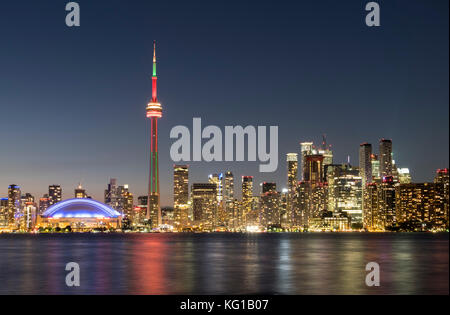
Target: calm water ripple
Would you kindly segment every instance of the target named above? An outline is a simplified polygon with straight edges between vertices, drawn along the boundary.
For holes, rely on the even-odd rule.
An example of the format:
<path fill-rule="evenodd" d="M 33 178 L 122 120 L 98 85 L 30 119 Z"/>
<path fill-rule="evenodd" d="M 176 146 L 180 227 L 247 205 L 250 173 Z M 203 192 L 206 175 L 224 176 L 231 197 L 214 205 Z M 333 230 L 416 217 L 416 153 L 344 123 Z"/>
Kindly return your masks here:
<path fill-rule="evenodd" d="M 0 294 L 321 294 L 449 294 L 449 234 L 331 234 L 198 234 L 58 235 L 0 235 Z M 81 288 L 70 288 L 65 285 L 65 265 L 69 262 L 78 262 L 81 268 Z M 370 288 L 365 285 L 365 265 L 372 261 L 378 262 L 381 269 L 381 287 Z"/>

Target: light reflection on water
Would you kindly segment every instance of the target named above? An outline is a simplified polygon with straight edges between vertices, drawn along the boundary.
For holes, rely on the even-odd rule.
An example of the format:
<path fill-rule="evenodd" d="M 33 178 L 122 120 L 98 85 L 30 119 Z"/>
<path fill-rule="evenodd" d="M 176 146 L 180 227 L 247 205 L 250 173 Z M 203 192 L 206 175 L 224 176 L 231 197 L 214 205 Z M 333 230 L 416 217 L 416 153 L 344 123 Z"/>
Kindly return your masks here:
<path fill-rule="evenodd" d="M 190 234 L 82 235 L 0 235 L 0 294 L 321 294 L 448 294 L 449 259 L 448 234 L 353 234 Z M 365 265 L 372 261 L 379 262 L 381 269 L 381 288 L 368 288 L 365 284 Z M 78 262 L 81 268 L 81 288 L 69 288 L 65 286 L 65 265 L 69 262 Z"/>

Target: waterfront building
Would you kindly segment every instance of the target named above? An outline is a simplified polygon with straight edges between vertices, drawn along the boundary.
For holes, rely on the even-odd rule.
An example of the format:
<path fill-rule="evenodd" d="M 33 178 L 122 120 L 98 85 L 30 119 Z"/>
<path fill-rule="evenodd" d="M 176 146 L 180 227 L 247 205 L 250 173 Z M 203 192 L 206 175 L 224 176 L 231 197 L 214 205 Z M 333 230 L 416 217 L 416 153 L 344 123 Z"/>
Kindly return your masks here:
<path fill-rule="evenodd" d="M 189 167 L 186 165 L 174 165 L 174 180 L 173 184 L 174 194 L 174 227 L 179 230 L 182 230 L 188 226 L 189 218 L 188 219 L 189 203 Z"/>
<path fill-rule="evenodd" d="M 308 212 L 309 214 L 309 218 L 313 218 L 322 217 L 323 213 L 327 212 L 328 206 L 328 193 L 329 189 L 327 183 L 319 183 L 310 187 L 309 196 L 309 208 Z"/>
<path fill-rule="evenodd" d="M 314 232 L 343 232 L 351 230 L 351 220 L 344 214 L 337 214 L 333 215 L 325 215 L 321 217 L 315 218 L 310 219 L 309 226 L 308 230 Z"/>
<path fill-rule="evenodd" d="M 449 186 L 450 188 L 449 181 L 449 170 L 448 168 L 444 168 L 442 169 L 438 169 L 436 172 L 436 177 L 435 175 L 434 183 L 439 184 L 441 184 L 441 188 L 443 192 L 444 200 L 444 207 L 445 215 L 447 223 L 447 228 L 449 224 Z"/>
<path fill-rule="evenodd" d="M 355 168 L 348 164 L 344 164 L 340 165 L 334 165 L 331 167 L 327 168 L 328 174 L 327 178 L 328 180 L 328 188 L 329 192 L 328 201 L 328 210 L 332 212 L 335 215 L 342 213 L 345 213 L 347 217 L 351 218 L 351 223 L 353 224 L 362 225 L 363 218 L 362 197 L 362 180 L 359 169 Z"/>
<path fill-rule="evenodd" d="M 133 220 L 134 200 L 134 196 L 129 190 L 128 185 L 125 185 L 124 188 L 123 193 L 121 196 L 121 202 L 123 206 L 123 215 L 131 221 Z"/>
<path fill-rule="evenodd" d="M 290 217 L 292 214 L 295 210 L 295 199 L 296 187 L 298 180 L 298 154 L 294 153 L 288 153 L 287 156 L 287 187 L 288 191 L 287 198 L 287 211 Z"/>
<path fill-rule="evenodd" d="M 395 188 L 395 184 L 393 176 L 384 176 L 378 190 L 378 217 L 377 219 L 379 229 L 386 230 L 392 228 L 396 222 L 396 213 Z"/>
<path fill-rule="evenodd" d="M 310 183 L 305 181 L 300 181 L 296 186 L 296 192 L 295 199 L 296 203 L 292 214 L 291 225 L 293 229 L 302 229 L 307 228 L 310 217 L 310 203 L 311 187 Z"/>
<path fill-rule="evenodd" d="M 23 231 L 30 232 L 34 227 L 36 223 L 36 206 L 34 202 L 30 201 L 26 201 L 23 207 L 22 214 L 20 218 L 20 230 Z"/>
<path fill-rule="evenodd" d="M 442 231 L 448 229 L 448 218 L 446 212 L 446 206 L 449 201 L 444 196 L 443 184 L 439 183 L 410 183 L 408 184 L 400 184 L 395 187 L 396 217 L 400 229 L 416 231 L 431 230 L 437 230 Z"/>
<path fill-rule="evenodd" d="M 276 183 L 268 183 L 266 182 L 262 184 L 261 204 L 260 223 L 262 227 L 266 228 L 270 226 L 276 226 L 281 227 L 280 201 L 280 196 L 276 189 Z"/>
<path fill-rule="evenodd" d="M 0 228 L 7 228 L 9 225 L 8 215 L 9 211 L 8 202 L 8 198 L 0 198 Z"/>
<path fill-rule="evenodd" d="M 287 178 L 287 186 L 290 193 L 294 194 L 295 190 L 295 187 L 298 181 L 298 154 L 294 153 L 288 153 L 287 156 L 287 171 L 288 169 Z"/>
<path fill-rule="evenodd" d="M 117 183 L 117 179 L 113 178 L 112 178 L 107 186 L 107 189 L 105 190 L 104 197 L 104 203 L 113 209 L 118 210 L 119 208 L 119 193 Z"/>
<path fill-rule="evenodd" d="M 235 203 L 234 190 L 234 177 L 232 172 L 228 171 L 225 172 L 224 185 L 224 191 L 223 195 L 224 199 L 224 204 L 227 220 L 227 225 L 228 229 L 232 230 L 236 230 L 238 227 L 238 210 Z"/>
<path fill-rule="evenodd" d="M 107 205 L 91 199 L 79 199 L 76 198 L 63 201 L 53 205 L 46 210 L 37 220 L 36 228 L 59 230 L 64 229 L 76 232 L 87 232 L 95 229 L 114 230 L 120 228 L 121 224 L 121 214 Z"/>
<path fill-rule="evenodd" d="M 293 214 L 291 211 L 287 211 L 287 207 L 288 195 L 289 193 L 287 188 L 281 190 L 280 197 L 280 210 L 281 222 L 282 228 L 287 229 L 291 228 L 292 222 Z M 293 203 L 294 201 L 294 206 L 296 206 L 296 193 L 295 191 Z"/>
<path fill-rule="evenodd" d="M 242 205 L 241 217 L 242 215 L 241 223 L 244 230 L 248 226 L 252 225 L 256 225 L 256 219 L 253 214 L 252 210 L 253 210 L 253 176 L 242 176 L 242 202 L 241 207 Z"/>
<path fill-rule="evenodd" d="M 193 183 L 191 191 L 192 196 L 193 214 L 193 222 L 195 226 L 204 231 L 214 231 L 216 224 L 217 200 L 217 185 L 209 183 Z"/>
<path fill-rule="evenodd" d="M 380 231 L 384 230 L 384 225 L 381 221 L 381 216 L 379 215 L 378 198 L 378 183 L 371 183 L 367 185 L 365 192 L 364 199 L 365 208 L 363 215 L 364 224 L 364 228 L 369 231 Z"/>
<path fill-rule="evenodd" d="M 8 187 L 8 212 L 7 216 L 9 224 L 11 225 L 15 224 L 15 218 L 19 216 L 20 216 L 21 206 L 21 191 L 19 186 L 13 184 Z"/>

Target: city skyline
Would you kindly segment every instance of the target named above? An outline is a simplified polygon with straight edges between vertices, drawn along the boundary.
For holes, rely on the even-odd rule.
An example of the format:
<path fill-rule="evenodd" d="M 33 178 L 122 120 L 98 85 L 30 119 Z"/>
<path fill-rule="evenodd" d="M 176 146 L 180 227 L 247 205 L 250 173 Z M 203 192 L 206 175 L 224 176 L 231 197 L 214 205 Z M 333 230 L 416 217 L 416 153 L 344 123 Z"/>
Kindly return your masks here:
<path fill-rule="evenodd" d="M 163 206 L 172 206 L 172 161 L 169 156 L 169 129 L 179 124 L 190 126 L 193 117 L 202 117 L 206 124 L 225 125 L 274 124 L 280 128 L 279 168 L 275 174 L 258 174 L 257 163 L 190 163 L 190 182 L 206 182 L 209 174 L 231 170 L 237 179 L 244 175 L 255 176 L 255 183 L 275 181 L 280 190 L 286 186 L 285 153 L 300 152 L 299 142 L 312 141 L 318 143 L 324 132 L 333 147 L 335 163 L 346 162 L 348 155 L 353 166 L 358 166 L 358 144 L 368 142 L 375 146 L 382 137 L 392 139 L 394 156 L 399 166 L 410 168 L 413 182 L 432 182 L 435 169 L 448 167 L 448 90 L 435 88 L 448 85 L 448 29 L 448 22 L 440 12 L 448 12 L 448 2 L 437 2 L 423 9 L 416 3 L 400 8 L 388 3 L 383 5 L 383 31 L 370 30 L 362 22 L 361 5 L 328 3 L 330 10 L 344 5 L 344 16 L 320 17 L 322 4 L 289 4 L 293 15 L 277 8 L 273 13 L 274 28 L 247 4 L 243 4 L 240 12 L 226 16 L 230 11 L 202 16 L 202 2 L 194 3 L 195 23 L 177 10 L 177 22 L 187 24 L 184 30 L 171 29 L 164 20 L 172 11 L 164 4 L 153 5 L 139 3 L 143 12 L 157 11 L 150 22 L 140 18 L 140 14 L 113 0 L 111 7 L 126 14 L 134 14 L 145 25 L 114 23 L 105 13 L 95 19 L 86 13 L 83 26 L 75 32 L 59 27 L 50 4 L 38 4 L 45 6 L 40 31 L 30 28 L 29 24 L 37 21 L 28 11 L 23 13 L 27 23 L 2 16 L 1 20 L 14 25 L 1 31 L 10 44 L 0 54 L 0 63 L 7 79 L 0 86 L 0 102 L 3 110 L 16 109 L 17 118 L 5 120 L 0 126 L 0 135 L 4 147 L 0 156 L 0 197 L 6 197 L 8 185 L 16 184 L 39 199 L 51 184 L 61 184 L 63 191 L 72 191 L 80 181 L 94 199 L 101 200 L 106 183 L 113 177 L 129 185 L 135 196 L 146 195 L 148 183 L 147 173 L 150 147 L 147 137 L 149 128 L 142 107 L 150 94 L 152 38 L 160 39 L 162 80 L 161 93 L 166 113 L 160 124 L 161 184 Z M 198 27 L 214 18 L 221 24 L 231 25 L 212 37 L 215 27 L 207 31 Z M 32 47 L 39 64 L 23 58 L 24 45 L 10 38 L 21 38 Z M 249 16 L 238 27 L 228 23 L 240 13 Z M 103 13 L 100 4 L 90 4 L 90 12 Z M 119 30 L 123 28 L 136 35 L 124 39 Z M 56 40 L 37 42 L 46 36 L 49 31 Z M 165 30 L 147 31 L 154 25 L 166 26 Z M 15 11 L 21 4 L 9 3 L 5 7 Z M 407 20 L 407 25 L 393 24 L 393 19 Z M 275 116 L 270 112 L 275 101 L 279 115 Z M 350 45 L 350 38 L 361 43 L 357 48 Z M 104 33 L 105 37 L 93 46 L 93 40 Z M 21 95 L 11 91 L 27 89 L 29 93 Z M 340 34 L 331 27 L 335 24 L 342 26 Z M 67 61 L 54 55 L 71 56 Z M 251 36 L 261 32 L 272 36 Z M 209 4 L 208 9 L 217 8 L 218 4 Z M 313 30 L 316 25 L 322 26 L 321 31 Z M 280 23 L 284 19 L 294 27 Z M 177 31 L 186 36 L 179 40 Z M 333 48 L 335 53 L 327 53 L 327 48 Z M 408 42 L 402 40 L 402 35 L 408 36 Z M 267 1 L 260 6 L 271 7 Z"/>

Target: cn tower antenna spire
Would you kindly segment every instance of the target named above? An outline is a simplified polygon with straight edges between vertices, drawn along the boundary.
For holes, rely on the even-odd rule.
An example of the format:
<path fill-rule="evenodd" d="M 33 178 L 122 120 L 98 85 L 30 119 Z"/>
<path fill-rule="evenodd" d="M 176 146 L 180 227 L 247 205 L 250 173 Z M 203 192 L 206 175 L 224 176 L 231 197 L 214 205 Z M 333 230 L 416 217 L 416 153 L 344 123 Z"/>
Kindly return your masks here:
<path fill-rule="evenodd" d="M 153 66 L 152 85 L 152 102 L 157 103 L 158 103 L 157 98 L 157 74 L 156 55 L 156 41 L 154 41 L 153 44 L 154 44 L 153 57 Z"/>
<path fill-rule="evenodd" d="M 154 44 L 153 59 L 153 77 L 156 77 L 156 60 L 157 62 L 156 57 L 156 41 L 154 41 L 153 44 Z"/>

